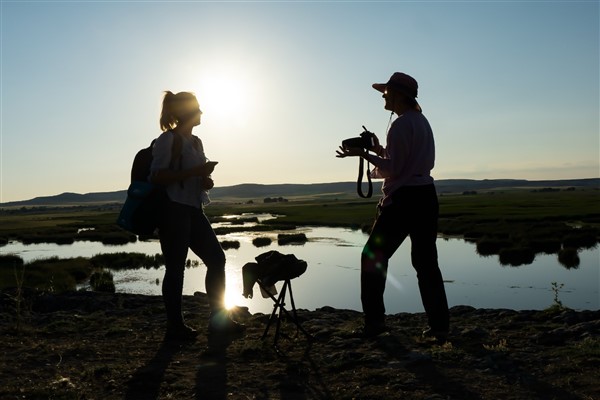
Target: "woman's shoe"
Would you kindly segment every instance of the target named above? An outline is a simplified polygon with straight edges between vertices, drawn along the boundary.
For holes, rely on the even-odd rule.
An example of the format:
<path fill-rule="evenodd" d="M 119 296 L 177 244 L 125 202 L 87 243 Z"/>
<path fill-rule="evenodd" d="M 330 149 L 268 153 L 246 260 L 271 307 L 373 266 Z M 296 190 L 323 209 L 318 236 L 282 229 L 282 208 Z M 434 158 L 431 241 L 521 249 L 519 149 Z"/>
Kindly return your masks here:
<path fill-rule="evenodd" d="M 439 344 L 443 344 L 447 342 L 448 340 L 448 331 L 433 330 L 433 329 L 429 327 L 429 328 L 425 329 L 422 334 L 422 337 L 426 339 L 435 339 Z"/>
<path fill-rule="evenodd" d="M 224 311 L 212 312 L 209 318 L 209 322 L 208 327 L 209 333 L 228 334 L 240 334 L 246 331 L 246 326 L 235 321 Z"/>
<path fill-rule="evenodd" d="M 166 340 L 178 340 L 182 341 L 193 340 L 198 336 L 198 331 L 182 323 L 180 324 L 169 324 L 168 322 L 165 337 Z"/>
<path fill-rule="evenodd" d="M 384 324 L 365 324 L 363 327 L 352 332 L 352 336 L 364 339 L 368 339 L 373 338 L 377 336 L 386 332 L 388 332 L 392 329 Z"/>

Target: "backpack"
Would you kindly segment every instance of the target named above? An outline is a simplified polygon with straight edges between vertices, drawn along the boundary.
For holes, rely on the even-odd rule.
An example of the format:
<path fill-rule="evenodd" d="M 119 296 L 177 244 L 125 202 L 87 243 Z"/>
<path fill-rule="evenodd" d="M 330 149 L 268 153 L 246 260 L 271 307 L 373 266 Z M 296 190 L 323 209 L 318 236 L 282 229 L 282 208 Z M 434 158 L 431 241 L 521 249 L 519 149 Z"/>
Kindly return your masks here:
<path fill-rule="evenodd" d="M 147 181 L 153 159 L 152 152 L 156 139 L 153 139 L 149 146 L 138 151 L 134 158 L 131 170 L 131 181 L 127 191 L 127 197 L 117 219 L 117 225 L 126 230 L 138 235 L 153 235 L 161 223 L 164 212 L 164 208 L 169 200 L 168 196 L 164 187 Z M 182 141 L 180 136 L 174 133 L 171 154 L 170 168 L 173 169 L 175 162 L 179 160 L 179 169 L 181 169 L 181 159 Z"/>

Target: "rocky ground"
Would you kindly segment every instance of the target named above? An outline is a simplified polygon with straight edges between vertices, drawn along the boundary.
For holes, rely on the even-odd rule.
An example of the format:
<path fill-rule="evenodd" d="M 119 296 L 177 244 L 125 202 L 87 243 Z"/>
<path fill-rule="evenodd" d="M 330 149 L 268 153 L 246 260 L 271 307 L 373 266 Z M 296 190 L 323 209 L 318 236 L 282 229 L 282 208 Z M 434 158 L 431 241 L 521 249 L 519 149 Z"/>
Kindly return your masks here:
<path fill-rule="evenodd" d="M 0 362 L 0 399 L 403 399 L 600 399 L 600 311 L 571 311 L 556 307 L 543 311 L 522 311 L 483 309 L 461 306 L 451 308 L 452 330 L 449 344 L 441 345 L 422 339 L 420 333 L 426 324 L 424 314 L 401 313 L 389 317 L 390 332 L 370 340 L 355 338 L 351 332 L 362 324 L 360 312 L 324 307 L 315 311 L 299 310 L 302 325 L 315 339 L 310 341 L 289 322 L 283 322 L 278 346 L 274 346 L 274 326 L 270 329 L 265 340 L 260 340 L 269 316 L 238 309 L 234 314 L 248 326 L 246 334 L 240 338 L 208 337 L 204 334 L 208 313 L 205 295 L 199 294 L 183 298 L 187 322 L 203 330 L 198 339 L 189 343 L 172 343 L 163 341 L 165 319 L 162 298 L 153 296 L 81 292 L 58 295 L 27 293 L 16 310 L 15 291 L 0 293 L 0 336 L 2 343 Z"/>

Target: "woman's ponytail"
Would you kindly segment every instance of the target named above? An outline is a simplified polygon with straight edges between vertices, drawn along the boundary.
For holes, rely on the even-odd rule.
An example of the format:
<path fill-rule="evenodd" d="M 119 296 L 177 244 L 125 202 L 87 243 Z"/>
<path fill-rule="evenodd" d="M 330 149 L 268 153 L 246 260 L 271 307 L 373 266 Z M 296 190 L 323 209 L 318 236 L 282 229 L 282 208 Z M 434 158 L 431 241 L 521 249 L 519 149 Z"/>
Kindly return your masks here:
<path fill-rule="evenodd" d="M 176 127 L 177 123 L 177 119 L 175 115 L 175 109 L 174 105 L 175 101 L 175 95 L 170 91 L 165 91 L 165 93 L 162 104 L 162 109 L 160 119 L 160 127 L 163 131 L 167 131 Z"/>

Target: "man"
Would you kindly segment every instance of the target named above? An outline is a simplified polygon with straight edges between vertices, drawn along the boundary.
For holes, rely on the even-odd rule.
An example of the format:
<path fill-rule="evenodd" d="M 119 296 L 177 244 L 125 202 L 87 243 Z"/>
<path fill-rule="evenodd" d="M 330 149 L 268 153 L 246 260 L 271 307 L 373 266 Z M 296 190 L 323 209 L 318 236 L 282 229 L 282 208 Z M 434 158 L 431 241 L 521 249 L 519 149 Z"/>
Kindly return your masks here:
<path fill-rule="evenodd" d="M 422 301 L 428 318 L 429 328 L 422 333 L 444 343 L 447 339 L 449 324 L 448 306 L 442 276 L 438 265 L 436 241 L 439 209 L 436 191 L 430 172 L 434 168 L 435 150 L 433 132 L 416 99 L 418 92 L 417 80 L 406 74 L 396 71 L 387 82 L 372 84 L 373 88 L 383 93 L 385 108 L 398 116 L 389 129 L 384 147 L 374 138 L 375 145 L 369 149 L 340 147 L 336 157 L 361 156 L 376 167 L 370 175 L 374 178 L 383 178 L 383 195 L 378 205 L 378 213 L 369 238 L 363 249 L 361 257 L 361 297 L 365 324 L 361 335 L 365 337 L 372 337 L 388 330 L 385 323 L 385 309 L 383 297 L 389 260 L 407 236 L 411 238 L 411 262 L 416 271 Z"/>

